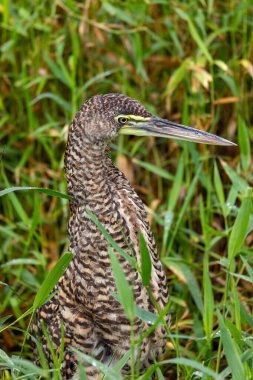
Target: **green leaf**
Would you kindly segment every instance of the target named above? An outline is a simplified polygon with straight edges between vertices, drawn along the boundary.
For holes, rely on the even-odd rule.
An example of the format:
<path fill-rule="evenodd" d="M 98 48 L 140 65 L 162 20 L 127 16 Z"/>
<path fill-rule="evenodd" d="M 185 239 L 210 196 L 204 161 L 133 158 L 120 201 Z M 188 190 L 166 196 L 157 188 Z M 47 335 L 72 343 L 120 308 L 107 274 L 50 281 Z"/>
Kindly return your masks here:
<path fill-rule="evenodd" d="M 169 192 L 168 205 L 167 207 L 169 211 L 173 211 L 177 203 L 178 199 L 180 195 L 180 191 L 182 186 L 184 170 L 185 159 L 184 154 L 182 154 L 179 161 L 177 168 L 177 169 L 173 182 L 172 186 Z"/>
<path fill-rule="evenodd" d="M 18 258 L 20 259 L 16 259 L 10 260 L 5 263 L 1 265 L 1 268 L 3 268 L 15 265 L 41 265 L 40 261 L 35 259 L 26 259 Z"/>
<path fill-rule="evenodd" d="M 85 207 L 85 210 L 88 215 L 93 222 L 99 229 L 110 245 L 125 258 L 125 260 L 129 262 L 133 267 L 134 268 L 136 268 L 136 261 L 118 245 L 113 239 L 103 226 L 95 215 L 89 210 Z"/>
<path fill-rule="evenodd" d="M 16 196 L 16 195 L 11 193 L 10 195 L 10 199 L 13 205 L 13 207 L 16 212 L 19 216 L 22 221 L 25 225 L 29 225 L 30 221 L 30 220 L 23 206 L 23 205 Z M 2 192 L 2 190 L 0 193 L 0 197 Z M 3 191 L 4 193 L 4 190 Z"/>
<path fill-rule="evenodd" d="M 189 30 L 193 39 L 194 39 L 196 43 L 199 47 L 203 54 L 210 63 L 214 62 L 213 61 L 212 57 L 209 52 L 207 47 L 204 42 L 201 38 L 198 32 L 188 14 L 181 9 L 177 8 L 175 10 L 179 16 L 183 19 L 188 22 Z"/>
<path fill-rule="evenodd" d="M 134 163 L 153 173 L 159 176 L 168 180 L 172 180 L 174 177 L 166 170 L 156 165 L 150 164 L 152 163 L 142 161 L 135 158 L 132 159 L 133 163 Z"/>
<path fill-rule="evenodd" d="M 213 331 L 214 311 L 214 299 L 211 280 L 210 281 L 208 253 L 205 254 L 204 263 L 203 283 L 204 291 L 204 300 L 203 319 L 203 323 L 207 339 L 207 340 L 210 344 L 211 341 L 211 336 Z"/>
<path fill-rule="evenodd" d="M 12 358 L 10 358 L 0 347 L 0 362 L 2 362 L 10 366 L 11 368 L 14 364 Z"/>
<path fill-rule="evenodd" d="M 202 295 L 197 281 L 194 275 L 187 265 L 179 261 L 172 258 L 163 258 L 163 263 L 169 268 L 180 276 L 187 285 L 192 297 L 202 315 L 203 313 L 203 304 Z"/>
<path fill-rule="evenodd" d="M 187 78 L 188 74 L 188 68 L 191 62 L 191 60 L 189 59 L 185 59 L 181 65 L 177 68 L 171 76 L 165 91 L 163 95 L 171 95 L 182 81 Z"/>
<path fill-rule="evenodd" d="M 251 159 L 250 142 L 248 129 L 243 119 L 239 116 L 238 121 L 238 137 L 241 154 L 241 161 L 243 169 L 246 174 L 249 172 L 251 163 Z"/>
<path fill-rule="evenodd" d="M 228 176 L 232 182 L 235 189 L 242 194 L 246 194 L 245 193 L 248 187 L 248 183 L 228 165 L 225 161 L 221 160 L 220 161 L 223 168 L 226 172 Z"/>
<path fill-rule="evenodd" d="M 87 377 L 86 373 L 85 372 L 85 367 L 83 363 L 81 363 L 83 362 L 79 360 L 78 364 L 79 376 L 79 380 L 88 380 Z"/>
<path fill-rule="evenodd" d="M 222 211 L 224 216 L 226 215 L 227 207 L 226 205 L 224 193 L 223 186 L 220 176 L 219 172 L 216 161 L 214 164 L 214 184 L 217 196 L 221 206 Z"/>
<path fill-rule="evenodd" d="M 222 343 L 223 343 L 224 352 L 234 380 L 245 379 L 246 379 L 244 368 L 239 354 L 239 349 L 237 345 L 234 340 L 231 336 L 230 332 L 225 324 L 225 323 L 222 316 L 218 310 L 218 318 L 220 327 Z"/>
<path fill-rule="evenodd" d="M 157 323 L 158 317 L 157 315 L 149 311 L 144 309 L 141 307 L 137 305 L 135 305 L 135 316 L 150 325 L 154 325 Z M 120 300 L 118 294 L 111 292 L 112 296 L 118 301 L 120 302 Z"/>
<path fill-rule="evenodd" d="M 167 323 L 164 318 L 166 317 L 164 316 L 168 316 L 169 311 L 171 307 L 170 301 L 162 310 L 160 310 L 158 315 L 156 319 L 154 317 L 151 321 L 151 326 L 139 337 L 135 343 L 137 344 L 141 344 L 144 338 L 149 336 L 155 330 L 158 325 L 162 323 L 165 327 L 166 331 L 169 332 L 169 329 Z"/>
<path fill-rule="evenodd" d="M 141 273 L 143 286 L 149 286 L 151 276 L 152 266 L 150 255 L 146 242 L 140 230 L 139 233 L 140 250 L 141 258 Z"/>
<path fill-rule="evenodd" d="M 243 280 L 252 284 L 253 284 L 253 278 L 246 275 L 244 275 L 236 273 L 229 271 L 227 272 L 233 276 L 233 277 Z"/>
<path fill-rule="evenodd" d="M 12 315 L 8 315 L 4 317 L 1 317 L 0 320 L 0 329 L 3 327 L 5 322 L 12 317 Z M 1 282 L 0 284 L 1 286 Z"/>
<path fill-rule="evenodd" d="M 231 308 L 233 308 L 234 319 L 235 321 L 236 327 L 235 327 L 231 323 L 232 329 L 233 327 L 235 332 L 236 330 L 236 334 L 238 338 L 238 342 L 240 342 L 242 338 L 242 327 L 241 320 L 240 303 L 239 296 L 237 288 L 237 284 L 233 277 L 230 278 L 231 284 L 231 290 L 230 295 L 231 293 L 231 300 L 232 298 L 233 302 L 231 302 Z M 228 327 L 230 328 L 230 326 L 228 324 L 231 321 L 227 321 L 227 323 Z M 233 335 L 235 336 L 235 335 L 232 330 Z"/>
<path fill-rule="evenodd" d="M 176 206 L 178 199 L 180 195 L 180 191 L 182 186 L 183 181 L 185 158 L 184 154 L 182 154 L 180 158 L 176 173 L 170 190 L 168 196 L 167 206 L 167 210 L 164 214 L 164 225 L 163 242 L 162 246 L 161 257 L 163 257 L 164 256 L 166 251 L 168 238 L 171 227 L 174 217 L 174 210 Z"/>
<path fill-rule="evenodd" d="M 241 257 L 241 261 L 242 260 L 244 264 L 251 279 L 252 285 L 253 283 L 253 270 L 249 263 L 247 262 L 246 257 L 245 259 L 242 255 Z"/>
<path fill-rule="evenodd" d="M 55 266 L 53 268 L 48 274 L 40 287 L 36 296 L 33 303 L 33 307 L 34 309 L 39 307 L 43 305 L 43 304 L 47 299 L 50 293 L 59 280 L 61 276 L 62 276 L 73 257 L 73 253 L 65 253 L 59 260 Z"/>
<path fill-rule="evenodd" d="M 83 353 L 76 349 L 77 348 L 72 347 L 71 350 L 76 353 L 80 360 L 87 362 L 91 365 L 96 368 L 107 376 L 111 380 L 123 380 L 123 377 L 116 371 L 110 367 L 109 367 L 105 364 L 104 364 L 92 357 Z"/>
<path fill-rule="evenodd" d="M 39 102 L 44 99 L 49 99 L 54 101 L 55 102 L 66 111 L 70 114 L 72 113 L 72 105 L 68 102 L 66 101 L 58 95 L 48 92 L 44 93 L 39 95 L 31 101 L 31 105 L 33 105 Z"/>
<path fill-rule="evenodd" d="M 35 365 L 33 362 L 23 359 L 14 356 L 10 357 L 1 349 L 0 350 L 0 367 L 6 367 L 12 370 L 13 371 L 19 371 L 22 373 L 24 373 L 26 378 L 34 379 L 34 374 L 47 378 L 48 373 L 44 370 Z"/>
<path fill-rule="evenodd" d="M 44 58 L 51 71 L 57 79 L 58 79 L 67 86 L 71 88 L 72 85 L 70 77 L 67 75 L 66 74 L 66 70 L 62 70 L 62 68 L 52 61 L 47 52 L 44 55 Z"/>
<path fill-rule="evenodd" d="M 36 191 L 47 194 L 48 195 L 57 197 L 65 199 L 71 199 L 71 197 L 66 194 L 53 190 L 45 188 L 37 187 L 32 187 L 26 186 L 24 187 L 10 187 L 0 191 L 0 196 L 1 196 L 17 191 L 28 191 L 33 190 L 31 191 Z"/>
<path fill-rule="evenodd" d="M 108 13 L 112 16 L 117 18 L 117 19 L 122 21 L 125 23 L 130 25 L 135 26 L 137 22 L 136 18 L 134 17 L 126 11 L 125 7 L 122 8 L 120 5 L 119 8 L 118 8 L 109 2 L 103 2 L 103 7 L 104 11 Z"/>
<path fill-rule="evenodd" d="M 125 314 L 130 321 L 133 321 L 135 317 L 134 302 L 133 290 L 132 289 L 126 278 L 122 268 L 119 262 L 115 253 L 114 253 L 112 248 L 110 246 L 109 250 L 109 254 L 114 277 L 116 286 L 118 293 L 119 300 L 124 310 Z"/>
<path fill-rule="evenodd" d="M 203 239 L 204 243 L 206 248 L 209 247 L 210 241 L 210 234 L 208 228 L 208 224 L 207 217 L 208 219 L 208 214 L 206 211 L 206 207 L 205 207 L 202 195 L 200 195 L 200 218 L 202 231 Z"/>
<path fill-rule="evenodd" d="M 247 233 L 250 216 L 252 209 L 252 194 L 253 190 L 252 188 L 248 188 L 244 197 L 240 208 L 234 224 L 232 230 L 229 240 L 228 245 L 228 254 L 229 264 L 235 258 L 239 251 L 246 237 Z"/>
<path fill-rule="evenodd" d="M 120 373 L 120 371 L 129 360 L 132 354 L 132 350 L 130 347 L 130 350 L 129 350 L 121 357 L 114 366 L 113 369 L 115 371 L 118 373 Z M 102 379 L 105 380 L 110 380 L 110 376 L 106 376 Z"/>
<path fill-rule="evenodd" d="M 137 305 L 135 305 L 135 313 L 136 317 L 140 318 L 142 320 L 150 325 L 152 325 L 156 324 L 158 317 L 158 316 L 153 313 L 149 311 L 144 309 L 141 307 Z"/>
<path fill-rule="evenodd" d="M 138 380 L 150 380 L 152 377 L 152 375 L 156 369 L 162 366 L 164 366 L 168 364 L 175 364 L 179 366 L 183 366 L 193 368 L 197 370 L 201 374 L 205 374 L 211 378 L 211 379 L 218 380 L 224 380 L 224 378 L 211 369 L 205 366 L 194 360 L 191 360 L 187 358 L 173 358 L 175 359 L 170 359 L 166 360 L 156 363 L 149 367 L 145 374 L 138 378 Z"/>
<path fill-rule="evenodd" d="M 199 163 L 198 168 L 195 175 L 188 188 L 184 202 L 181 206 L 179 213 L 177 217 L 175 225 L 173 231 L 172 236 L 169 241 L 168 248 L 167 246 L 167 250 L 169 253 L 172 247 L 172 244 L 174 240 L 179 227 L 188 206 L 194 194 L 195 188 L 199 179 L 201 175 L 202 169 L 202 165 L 203 164 Z"/>
<path fill-rule="evenodd" d="M 106 77 L 111 75 L 120 70 L 121 69 L 114 69 L 112 70 L 107 70 L 94 76 L 90 79 L 86 81 L 84 85 L 79 89 L 78 88 L 77 95 L 78 97 L 83 95 L 84 92 L 88 90 L 87 89 L 97 82 L 99 82 L 101 83 Z"/>

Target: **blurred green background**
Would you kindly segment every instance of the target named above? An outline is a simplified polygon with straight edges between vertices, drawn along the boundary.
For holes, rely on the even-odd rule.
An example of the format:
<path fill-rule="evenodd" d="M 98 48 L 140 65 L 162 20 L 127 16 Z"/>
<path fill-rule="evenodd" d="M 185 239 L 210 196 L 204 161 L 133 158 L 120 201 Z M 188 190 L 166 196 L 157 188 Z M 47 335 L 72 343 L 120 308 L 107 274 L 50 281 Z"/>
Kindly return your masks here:
<path fill-rule="evenodd" d="M 253 174 L 251 145 L 253 138 L 253 5 L 251 0 L 236 1 L 195 0 L 183 1 L 150 0 L 144 1 L 73 1 L 20 1 L 2 0 L 0 6 L 1 22 L 0 165 L 0 184 L 2 189 L 13 186 L 39 186 L 67 192 L 63 170 L 63 157 L 68 126 L 83 101 L 94 94 L 120 92 L 138 99 L 153 113 L 162 117 L 220 135 L 237 143 L 238 147 L 215 147 L 150 138 L 121 137 L 112 144 L 112 157 L 147 205 L 160 254 L 168 272 L 172 318 L 171 335 L 168 339 L 167 358 L 188 358 L 192 364 L 168 365 L 166 379 L 209 379 L 208 375 L 199 375 L 193 364 L 198 363 L 220 374 L 220 378 L 253 379 L 252 305 L 253 289 L 253 227 L 252 196 Z M 0 291 L 0 322 L 5 325 L 19 317 L 30 307 L 42 281 L 63 252 L 68 249 L 67 229 L 68 201 L 35 192 L 21 191 L 2 196 L 0 206 Z M 29 319 L 22 318 L 12 327 L 4 330 L 0 336 L 0 365 L 7 367 L 2 370 L 2 378 L 13 378 L 3 353 L 31 358 L 32 352 L 23 340 Z"/>

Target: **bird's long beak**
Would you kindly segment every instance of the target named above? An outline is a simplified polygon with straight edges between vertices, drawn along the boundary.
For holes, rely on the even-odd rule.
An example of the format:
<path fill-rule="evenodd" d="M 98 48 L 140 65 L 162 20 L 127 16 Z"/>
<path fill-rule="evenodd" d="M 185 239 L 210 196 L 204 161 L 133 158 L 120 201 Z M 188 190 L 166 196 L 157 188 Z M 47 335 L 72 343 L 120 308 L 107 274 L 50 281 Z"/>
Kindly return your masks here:
<path fill-rule="evenodd" d="M 120 133 L 124 134 L 128 134 L 140 136 L 155 136 L 188 141 L 207 144 L 218 145 L 231 146 L 236 144 L 225 139 L 209 133 L 193 128 L 189 127 L 157 117 L 143 118 L 140 117 L 134 118 L 133 115 L 129 116 L 128 122 L 120 128 Z"/>

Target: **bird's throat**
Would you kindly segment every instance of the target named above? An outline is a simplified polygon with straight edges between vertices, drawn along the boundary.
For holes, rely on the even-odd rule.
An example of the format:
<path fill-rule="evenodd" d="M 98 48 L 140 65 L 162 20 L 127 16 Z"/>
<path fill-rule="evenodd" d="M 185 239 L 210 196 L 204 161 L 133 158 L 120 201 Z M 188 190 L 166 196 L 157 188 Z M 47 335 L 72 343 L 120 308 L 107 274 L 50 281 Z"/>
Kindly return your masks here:
<path fill-rule="evenodd" d="M 78 142 L 69 140 L 65 157 L 65 171 L 66 175 L 68 192 L 74 202 L 77 203 L 84 202 L 85 204 L 100 197 L 100 193 L 103 193 L 108 185 L 108 175 L 113 165 L 112 161 L 108 153 L 108 147 L 104 144 L 93 144 L 86 140 L 82 141 L 81 148 Z"/>

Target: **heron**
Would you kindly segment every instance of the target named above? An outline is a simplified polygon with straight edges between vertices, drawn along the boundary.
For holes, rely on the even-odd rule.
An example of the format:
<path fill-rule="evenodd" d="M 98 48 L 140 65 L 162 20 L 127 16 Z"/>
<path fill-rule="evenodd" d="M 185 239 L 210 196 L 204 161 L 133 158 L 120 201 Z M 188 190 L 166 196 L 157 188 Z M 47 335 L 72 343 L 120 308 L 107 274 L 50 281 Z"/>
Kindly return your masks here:
<path fill-rule="evenodd" d="M 59 354 L 63 339 L 64 350 L 61 366 L 62 379 L 78 378 L 78 358 L 72 347 L 109 365 L 118 360 L 130 349 L 130 333 L 133 328 L 134 337 L 138 337 L 149 327 L 147 322 L 136 317 L 132 327 L 121 305 L 114 295 L 116 287 L 108 251 L 108 242 L 102 232 L 91 219 L 88 211 L 96 217 L 120 248 L 140 262 L 140 244 L 139 233 L 141 232 L 150 256 L 152 267 L 149 288 L 150 292 L 143 285 L 141 275 L 125 258 L 115 251 L 125 276 L 133 290 L 135 305 L 155 314 L 167 305 L 169 296 L 166 276 L 157 251 L 155 240 L 148 221 L 145 206 L 124 175 L 114 164 L 109 153 L 109 144 L 119 133 L 141 136 L 153 136 L 177 139 L 209 144 L 229 146 L 234 144 L 226 139 L 152 115 L 139 101 L 118 93 L 96 95 L 86 101 L 75 115 L 69 130 L 64 162 L 68 193 L 71 197 L 68 231 L 73 258 L 54 290 L 51 298 L 37 310 L 33 325 L 34 332 L 40 337 L 49 365 L 53 368 L 53 360 L 48 341 L 43 333 L 42 324 L 46 327 L 56 354 Z M 166 344 L 166 332 L 163 324 L 159 324 L 154 331 L 143 339 L 136 359 L 141 373 L 150 363 L 162 355 Z M 98 379 L 100 374 L 98 369 L 85 362 L 85 369 L 88 379 Z M 131 366 L 127 362 L 122 369 L 122 374 L 128 374 Z M 169 312 L 165 319 L 169 323 Z M 64 329 L 64 338 L 62 334 L 62 325 Z"/>

